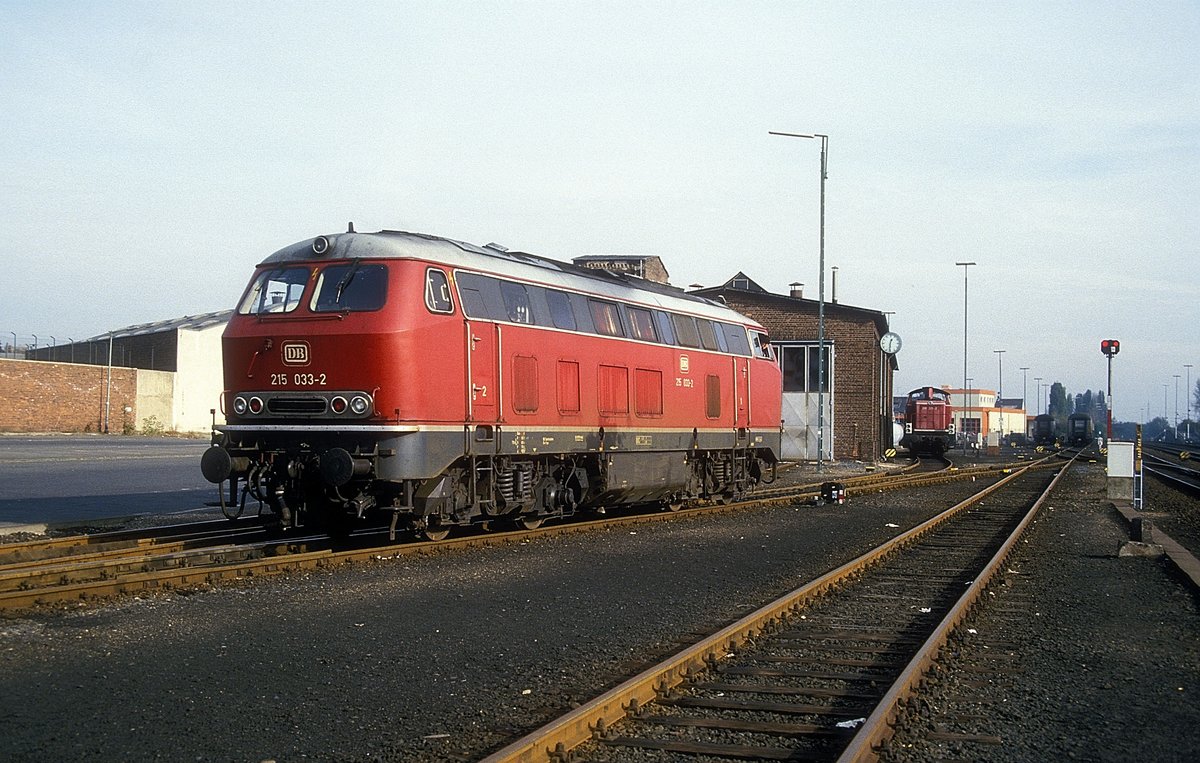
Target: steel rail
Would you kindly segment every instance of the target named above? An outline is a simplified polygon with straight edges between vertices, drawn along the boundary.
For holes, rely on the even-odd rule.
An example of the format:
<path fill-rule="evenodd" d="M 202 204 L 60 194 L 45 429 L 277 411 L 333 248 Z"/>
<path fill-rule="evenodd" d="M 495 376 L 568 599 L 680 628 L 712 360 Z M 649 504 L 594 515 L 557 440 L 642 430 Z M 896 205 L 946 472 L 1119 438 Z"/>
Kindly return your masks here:
<path fill-rule="evenodd" d="M 689 508 L 678 511 L 606 517 L 598 520 L 552 525 L 533 530 L 514 530 L 432 541 L 380 545 L 339 551 L 328 548 L 301 551 L 294 547 L 310 538 L 277 538 L 255 544 L 216 549 L 197 548 L 184 551 L 168 545 L 157 555 L 138 545 L 97 554 L 74 566 L 68 556 L 59 568 L 42 559 L 22 571 L 21 565 L 12 565 L 0 573 L 0 613 L 44 604 L 109 597 L 161 588 L 212 584 L 223 581 L 375 559 L 490 546 L 562 534 L 632 526 L 684 517 L 741 511 L 750 507 L 815 499 L 821 494 L 818 485 L 802 485 L 783 495 L 764 497 L 757 494 L 737 503 Z M 1008 467 L 982 467 L 978 469 L 896 476 L 891 480 L 854 483 L 847 479 L 847 493 L 854 494 L 927 485 L 1013 472 Z M 276 548 L 275 552 L 261 559 L 245 560 L 231 564 L 220 558 L 201 564 L 203 557 L 252 553 L 257 545 Z M 1047 459 L 1023 466 L 1028 469 L 1045 467 Z"/>
<path fill-rule="evenodd" d="M 953 632 L 968 616 L 984 594 L 997 572 L 1001 569 L 1044 503 L 1075 461 L 1072 457 L 1062 468 L 1027 512 L 1019 524 L 972 582 L 923 644 L 866 721 L 859 727 L 858 732 L 838 759 L 839 763 L 854 761 L 873 761 L 877 759 L 880 745 L 892 736 L 895 722 L 905 702 L 916 693 L 919 685 Z"/>
<path fill-rule="evenodd" d="M 685 681 L 692 673 L 705 670 L 730 654 L 741 644 L 768 630 L 790 613 L 796 613 L 810 602 L 841 585 L 889 554 L 912 543 L 1018 477 L 1035 468 L 1035 463 L 1008 474 L 964 501 L 744 617 L 562 716 L 488 756 L 482 763 L 508 763 L 562 759 L 566 752 L 634 712 L 637 708 Z"/>
<path fill-rule="evenodd" d="M 35 562 L 48 559 L 62 559 L 77 555 L 86 555 L 97 551 L 145 546 L 208 535 L 229 534 L 230 528 L 259 529 L 265 525 L 265 521 L 257 516 L 235 520 L 221 519 L 166 525 L 135 530 L 124 530 L 72 535 L 0 544 L 0 566 L 4 566 Z"/>

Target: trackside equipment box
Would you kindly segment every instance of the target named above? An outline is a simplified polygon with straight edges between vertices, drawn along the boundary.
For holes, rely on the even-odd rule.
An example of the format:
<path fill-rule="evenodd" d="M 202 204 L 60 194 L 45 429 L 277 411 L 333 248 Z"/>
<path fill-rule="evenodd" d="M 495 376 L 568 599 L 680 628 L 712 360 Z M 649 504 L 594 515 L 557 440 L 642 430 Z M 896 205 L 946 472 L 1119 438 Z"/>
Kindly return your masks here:
<path fill-rule="evenodd" d="M 1107 470 L 1108 474 L 1107 487 L 1107 494 L 1109 499 L 1118 500 L 1132 500 L 1134 496 L 1134 482 L 1135 470 L 1134 465 L 1135 443 L 1127 442 L 1110 441 L 1108 447 L 1108 455 Z"/>

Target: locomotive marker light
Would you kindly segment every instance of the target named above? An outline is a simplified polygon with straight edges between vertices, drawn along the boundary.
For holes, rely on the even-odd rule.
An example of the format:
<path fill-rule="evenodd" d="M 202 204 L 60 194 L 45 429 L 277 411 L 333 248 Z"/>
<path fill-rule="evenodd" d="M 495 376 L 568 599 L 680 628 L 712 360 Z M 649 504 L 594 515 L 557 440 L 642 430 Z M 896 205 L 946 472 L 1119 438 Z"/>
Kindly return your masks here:
<path fill-rule="evenodd" d="M 1111 339 L 1106 339 L 1101 341 L 1101 351 L 1107 357 L 1108 365 L 1108 377 L 1107 406 L 1106 417 L 1107 421 L 1106 428 L 1106 440 L 1111 441 L 1112 437 L 1112 411 L 1113 407 L 1112 390 L 1112 359 L 1120 350 L 1120 344 L 1119 340 Z"/>

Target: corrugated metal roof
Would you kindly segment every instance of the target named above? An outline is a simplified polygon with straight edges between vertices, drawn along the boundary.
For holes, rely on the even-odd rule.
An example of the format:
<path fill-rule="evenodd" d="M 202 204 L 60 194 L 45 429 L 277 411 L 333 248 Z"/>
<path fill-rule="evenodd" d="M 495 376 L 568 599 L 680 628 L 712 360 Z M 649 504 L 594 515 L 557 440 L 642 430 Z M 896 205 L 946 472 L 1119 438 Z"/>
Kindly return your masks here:
<path fill-rule="evenodd" d="M 181 330 L 200 330 L 228 322 L 233 314 L 233 310 L 224 310 L 147 323 L 128 326 L 111 331 L 112 338 L 121 338 Z M 110 336 L 110 332 L 106 332 L 83 341 L 94 341 L 105 340 Z"/>

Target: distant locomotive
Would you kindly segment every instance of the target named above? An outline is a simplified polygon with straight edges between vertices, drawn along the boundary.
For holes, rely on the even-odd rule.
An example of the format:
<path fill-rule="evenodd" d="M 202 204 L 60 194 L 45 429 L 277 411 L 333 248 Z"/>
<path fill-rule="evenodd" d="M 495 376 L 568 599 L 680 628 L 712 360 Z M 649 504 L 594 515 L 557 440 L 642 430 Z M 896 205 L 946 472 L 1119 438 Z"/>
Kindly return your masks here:
<path fill-rule="evenodd" d="M 1093 423 L 1090 415 L 1085 413 L 1072 413 L 1067 420 L 1067 445 L 1086 445 L 1091 443 L 1094 436 Z"/>
<path fill-rule="evenodd" d="M 266 503 L 285 525 L 329 523 L 342 529 L 351 518 L 382 512 L 398 525 L 437 540 L 456 526 L 499 521 L 527 528 L 584 509 L 652 502 L 673 508 L 692 498 L 728 500 L 772 479 L 780 450 L 781 375 L 762 326 L 723 305 L 639 278 L 583 268 L 537 256 L 406 232 L 348 233 L 319 236 L 279 250 L 258 266 L 223 336 L 224 414 L 200 465 L 207 480 Z"/>
<path fill-rule="evenodd" d="M 1034 420 L 1033 440 L 1035 445 L 1055 445 L 1057 442 L 1056 423 L 1053 417 L 1048 414 L 1039 414 Z"/>
<path fill-rule="evenodd" d="M 942 389 L 931 387 L 920 387 L 909 392 L 906 401 L 904 431 L 900 444 L 911 452 L 940 454 L 953 447 L 955 438 L 955 427 L 949 393 Z"/>

